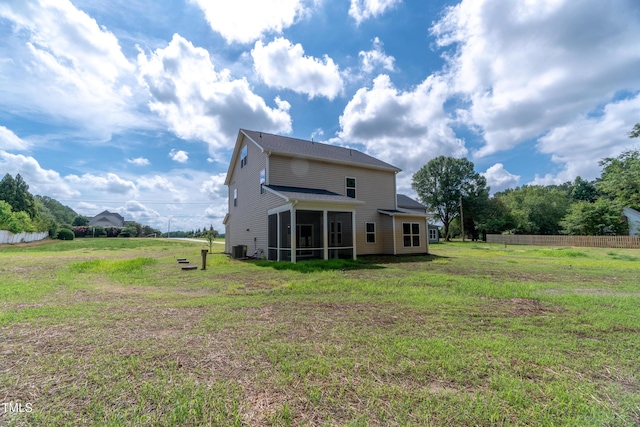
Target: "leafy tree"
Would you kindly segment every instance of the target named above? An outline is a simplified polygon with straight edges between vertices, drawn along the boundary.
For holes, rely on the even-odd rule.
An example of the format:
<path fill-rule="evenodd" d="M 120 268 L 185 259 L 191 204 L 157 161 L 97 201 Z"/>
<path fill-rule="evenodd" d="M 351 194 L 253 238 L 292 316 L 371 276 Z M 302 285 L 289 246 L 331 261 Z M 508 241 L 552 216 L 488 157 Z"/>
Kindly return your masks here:
<path fill-rule="evenodd" d="M 571 202 L 566 188 L 555 186 L 523 186 L 515 189 L 509 189 L 494 195 L 502 201 L 510 212 L 515 222 L 514 233 L 521 234 L 539 234 L 544 235 L 559 234 L 561 229 L 559 222 L 568 212 Z"/>
<path fill-rule="evenodd" d="M 634 127 L 630 133 L 629 132 L 629 137 L 632 138 L 636 138 L 640 137 L 640 123 L 636 123 Z"/>
<path fill-rule="evenodd" d="M 628 233 L 628 226 L 621 216 L 622 207 L 618 203 L 602 198 L 593 203 L 586 201 L 580 201 L 573 204 L 567 214 L 560 222 L 565 234 L 574 235 L 609 235 L 611 234 L 620 235 Z"/>
<path fill-rule="evenodd" d="M 450 157 L 440 156 L 430 161 L 413 175 L 412 187 L 416 190 L 421 201 L 434 214 L 435 218 L 443 223 L 445 239 L 450 240 L 449 227 L 453 219 L 459 216 L 461 199 L 470 204 L 478 197 L 489 191 L 486 187 L 486 179 L 474 171 L 474 164 L 465 158 L 458 159 Z"/>
<path fill-rule="evenodd" d="M 53 215 L 57 223 L 61 226 L 69 227 L 78 214 L 69 207 L 61 204 L 60 202 L 47 196 L 42 196 L 36 195 L 35 197 L 39 211 L 46 209 Z"/>
<path fill-rule="evenodd" d="M 500 198 L 496 197 L 491 197 L 486 203 L 478 219 L 477 226 L 478 231 L 482 234 L 482 239 L 486 240 L 486 234 L 500 234 L 508 230 L 512 230 L 517 226 L 514 218 L 510 211 Z"/>
<path fill-rule="evenodd" d="M 88 226 L 90 221 L 88 217 L 80 215 L 79 215 L 75 217 L 72 222 L 72 226 Z"/>
<path fill-rule="evenodd" d="M 595 202 L 598 197 L 598 192 L 594 182 L 587 181 L 583 179 L 579 176 L 577 176 L 574 181 L 572 185 L 571 193 L 570 193 L 572 200 L 576 201 L 580 201 Z"/>
<path fill-rule="evenodd" d="M 6 201 L 11 207 L 14 212 L 24 212 L 32 219 L 36 217 L 37 212 L 34 197 L 28 192 L 29 187 L 23 179 L 20 174 L 17 174 L 15 180 L 8 172 L 0 182 L 0 200 Z"/>
<path fill-rule="evenodd" d="M 624 152 L 615 158 L 605 158 L 598 163 L 604 168 L 601 176 L 595 185 L 599 190 L 610 199 L 616 201 L 620 206 L 629 207 L 636 210 L 640 210 L 640 150 L 630 150 Z"/>
<path fill-rule="evenodd" d="M 15 217 L 10 205 L 4 200 L 0 200 L 0 230 L 5 230 L 9 231 L 13 233 L 18 233 L 22 231 L 19 223 Z"/>

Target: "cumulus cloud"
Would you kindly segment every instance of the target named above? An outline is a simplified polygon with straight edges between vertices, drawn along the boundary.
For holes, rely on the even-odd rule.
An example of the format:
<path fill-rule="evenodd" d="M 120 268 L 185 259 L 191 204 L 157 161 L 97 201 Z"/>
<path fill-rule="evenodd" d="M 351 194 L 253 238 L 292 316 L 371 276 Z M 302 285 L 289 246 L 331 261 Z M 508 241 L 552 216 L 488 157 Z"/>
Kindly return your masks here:
<path fill-rule="evenodd" d="M 625 150 L 631 149 L 635 141 L 628 138 L 628 133 L 639 120 L 640 114 L 640 94 L 633 98 L 610 103 L 605 105 L 600 115 L 585 114 L 561 126 L 555 128 L 539 139 L 538 148 L 541 152 L 552 156 L 552 161 L 563 166 L 562 170 L 556 174 L 548 174 L 542 177 L 537 175 L 533 183 L 542 185 L 559 184 L 572 180 L 577 176 L 590 180 L 594 179 L 600 174 L 600 170 L 594 166 L 598 160 L 608 157 L 615 157 Z"/>
<path fill-rule="evenodd" d="M 20 138 L 12 131 L 4 126 L 0 126 L 0 150 L 11 150 L 20 151 L 28 149 L 30 146 L 30 144 Z"/>
<path fill-rule="evenodd" d="M 431 159 L 440 155 L 459 157 L 467 155 L 467 151 L 462 140 L 458 139 L 451 128 L 451 120 L 444 111 L 443 106 L 448 90 L 446 82 L 437 75 L 429 77 L 411 91 L 400 91 L 395 88 L 388 75 L 379 75 L 373 82 L 372 88 L 360 88 L 346 106 L 340 118 L 341 129 L 339 137 L 343 144 L 355 143 L 364 145 L 367 152 L 412 174 Z"/>
<path fill-rule="evenodd" d="M 355 20 L 357 25 L 368 19 L 376 17 L 381 15 L 401 2 L 401 0 L 351 0 L 349 11 L 349 15 Z"/>
<path fill-rule="evenodd" d="M 338 67 L 331 58 L 325 55 L 322 60 L 309 56 L 304 55 L 304 48 L 299 44 L 293 45 L 289 40 L 282 38 L 277 38 L 265 46 L 261 41 L 257 41 L 251 53 L 254 61 L 254 66 L 257 73 L 268 86 L 289 89 L 299 93 L 307 94 L 311 100 L 316 96 L 323 96 L 332 100 L 343 91 L 343 82 Z"/>
<path fill-rule="evenodd" d="M 69 175 L 65 177 L 65 181 L 75 186 L 80 187 L 85 191 L 96 191 L 122 195 L 135 192 L 136 190 L 136 186 L 134 182 L 120 177 L 114 173 L 107 173 L 106 176 L 99 176 L 87 173 L 81 176 L 73 175 Z"/>
<path fill-rule="evenodd" d="M 226 176 L 226 173 L 219 173 L 221 174 L 213 175 L 209 176 L 202 184 L 200 188 L 200 192 L 206 195 L 209 199 L 214 200 L 218 199 L 218 200 L 227 198 L 227 188 L 224 184 Z M 226 205 L 224 205 L 226 211 Z"/>
<path fill-rule="evenodd" d="M 185 151 L 172 149 L 169 154 L 169 157 L 173 160 L 180 163 L 186 163 L 188 160 L 188 153 Z"/>
<path fill-rule="evenodd" d="M 528 1 L 498 0 L 464 0 L 455 6 L 448 8 L 442 19 L 430 29 L 439 46 L 453 49 L 444 54 L 453 90 L 469 104 L 465 117 L 469 126 L 479 129 L 484 138 L 484 144 L 474 155 L 478 158 L 509 149 L 518 144 L 544 135 L 548 130 L 563 126 L 577 116 L 590 113 L 599 105 L 610 103 L 619 92 L 640 89 L 640 51 L 636 48 L 640 36 L 640 3 L 630 0 L 609 3 L 562 0 Z"/>
<path fill-rule="evenodd" d="M 302 0 L 236 0 L 232 1 L 224 0 L 190 0 L 204 12 L 206 19 L 213 30 L 221 34 L 228 43 L 236 42 L 243 43 L 250 43 L 262 37 L 266 33 L 280 33 L 295 23 L 297 19 L 306 15 L 308 11 Z"/>
<path fill-rule="evenodd" d="M 394 71 L 395 69 L 394 63 L 396 58 L 386 55 L 383 49 L 383 43 L 376 36 L 373 41 L 372 50 L 359 52 L 359 56 L 362 64 L 362 68 L 365 73 L 371 73 L 377 69 L 383 69 L 387 71 Z"/>
<path fill-rule="evenodd" d="M 0 170 L 4 171 L 12 175 L 20 174 L 30 187 L 29 191 L 33 194 L 47 195 L 58 198 L 68 198 L 80 195 L 80 193 L 73 185 L 68 182 L 56 171 L 42 168 L 39 163 L 35 158 L 18 154 L 12 154 L 0 149 Z"/>
<path fill-rule="evenodd" d="M 497 163 L 490 167 L 482 175 L 487 179 L 487 184 L 490 188 L 492 193 L 499 192 L 509 188 L 517 187 L 520 177 L 519 175 L 515 175 L 507 171 L 502 163 Z"/>
<path fill-rule="evenodd" d="M 15 54 L 10 61 L 0 61 L 0 105 L 7 105 L 14 111 L 27 111 L 31 114 L 41 114 L 55 121 L 61 119 L 75 123 L 78 128 L 91 131 L 91 135 L 97 138 L 108 139 L 113 131 L 131 126 L 143 127 L 140 117 L 135 114 L 135 103 L 131 83 L 135 84 L 135 66 L 129 62 L 122 52 L 117 38 L 85 13 L 79 10 L 68 0 L 53 1 L 37 0 L 24 0 L 0 4 L 0 17 L 8 20 L 14 24 L 14 32 L 6 42 Z"/>
<path fill-rule="evenodd" d="M 127 162 L 133 164 L 137 166 L 146 166 L 150 165 L 150 161 L 147 159 L 143 157 L 137 157 L 139 158 L 127 159 Z"/>
<path fill-rule="evenodd" d="M 141 51 L 138 57 L 140 83 L 147 88 L 152 98 L 149 107 L 165 121 L 171 131 L 181 138 L 202 140 L 208 143 L 211 157 L 218 160 L 220 148 L 228 148 L 237 135 L 238 128 L 250 127 L 276 133 L 291 133 L 291 118 L 288 112 L 289 104 L 279 99 L 276 100 L 276 108 L 269 107 L 262 98 L 254 93 L 246 79 L 232 79 L 229 70 L 216 71 L 208 53 L 205 49 L 196 47 L 176 33 L 166 48 L 158 49 L 148 57 Z"/>

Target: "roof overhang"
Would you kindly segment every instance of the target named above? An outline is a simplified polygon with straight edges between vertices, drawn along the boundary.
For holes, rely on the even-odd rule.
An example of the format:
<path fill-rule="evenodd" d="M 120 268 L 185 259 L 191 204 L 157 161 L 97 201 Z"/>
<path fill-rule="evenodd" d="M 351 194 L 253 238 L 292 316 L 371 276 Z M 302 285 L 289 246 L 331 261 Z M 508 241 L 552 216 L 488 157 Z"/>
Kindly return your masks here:
<path fill-rule="evenodd" d="M 400 209 L 396 210 L 378 209 L 378 213 L 389 216 L 394 217 L 406 217 L 423 218 L 427 219 L 432 218 L 430 214 L 415 212 L 417 211 L 402 210 Z"/>

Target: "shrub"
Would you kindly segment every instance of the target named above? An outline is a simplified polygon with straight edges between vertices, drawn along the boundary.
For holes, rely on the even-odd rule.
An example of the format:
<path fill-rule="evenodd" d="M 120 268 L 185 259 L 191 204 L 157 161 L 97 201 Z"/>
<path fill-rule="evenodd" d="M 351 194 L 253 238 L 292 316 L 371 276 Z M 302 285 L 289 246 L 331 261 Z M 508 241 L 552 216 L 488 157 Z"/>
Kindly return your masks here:
<path fill-rule="evenodd" d="M 68 229 L 59 229 L 57 235 L 58 239 L 63 240 L 73 240 L 74 238 L 74 232 Z"/>
<path fill-rule="evenodd" d="M 74 226 L 72 230 L 75 236 L 75 237 L 79 238 L 84 237 L 88 235 L 91 235 L 91 231 L 90 227 L 86 226 Z"/>

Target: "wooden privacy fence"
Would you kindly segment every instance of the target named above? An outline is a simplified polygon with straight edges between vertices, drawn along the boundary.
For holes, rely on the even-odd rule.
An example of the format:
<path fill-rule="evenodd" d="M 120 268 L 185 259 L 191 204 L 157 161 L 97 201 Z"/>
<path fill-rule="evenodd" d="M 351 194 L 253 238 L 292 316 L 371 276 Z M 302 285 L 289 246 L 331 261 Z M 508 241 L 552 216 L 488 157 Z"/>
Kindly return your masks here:
<path fill-rule="evenodd" d="M 562 246 L 591 247 L 620 248 L 625 248 L 640 249 L 640 236 L 579 236 L 557 235 L 505 235 L 489 234 L 487 237 L 487 242 L 492 243 L 500 243 L 516 245 Z"/>
<path fill-rule="evenodd" d="M 24 232 L 15 234 L 10 232 L 6 230 L 0 230 L 0 244 L 13 244 L 25 242 L 29 242 L 41 240 L 46 238 L 50 234 L 47 232 L 40 232 L 30 233 Z"/>

